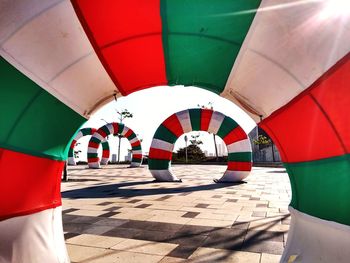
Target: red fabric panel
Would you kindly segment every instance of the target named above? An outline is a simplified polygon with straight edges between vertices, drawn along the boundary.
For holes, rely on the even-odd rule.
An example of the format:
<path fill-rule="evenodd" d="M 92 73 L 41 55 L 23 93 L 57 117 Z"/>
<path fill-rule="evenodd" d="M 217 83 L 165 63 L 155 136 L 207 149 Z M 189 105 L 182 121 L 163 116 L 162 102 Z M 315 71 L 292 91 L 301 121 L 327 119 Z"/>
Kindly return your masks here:
<path fill-rule="evenodd" d="M 140 154 L 133 154 L 133 158 L 138 159 L 142 159 L 142 155 Z"/>
<path fill-rule="evenodd" d="M 139 140 L 131 144 L 132 147 L 135 147 L 140 145 L 141 144 Z"/>
<path fill-rule="evenodd" d="M 70 149 L 74 149 L 74 147 L 77 141 L 75 140 L 73 140 L 70 146 Z"/>
<path fill-rule="evenodd" d="M 133 134 L 133 131 L 130 129 L 126 132 L 125 137 L 126 138 L 127 138 Z"/>
<path fill-rule="evenodd" d="M 223 142 L 224 141 L 226 145 L 229 145 L 235 142 L 246 139 L 247 137 L 247 136 L 244 130 L 239 126 L 238 126 L 234 129 L 223 138 Z"/>
<path fill-rule="evenodd" d="M 106 132 L 104 130 L 100 129 L 98 130 L 97 131 L 98 135 L 99 134 L 104 138 L 108 137 L 107 136 Z"/>
<path fill-rule="evenodd" d="M 167 85 L 162 38 L 162 25 L 160 13 L 160 0 L 131 0 L 125 1 L 109 0 L 97 1 L 73 0 L 72 2 L 80 20 L 101 61 L 122 95 L 126 95 L 150 86 L 163 85 Z"/>
<path fill-rule="evenodd" d="M 97 157 L 93 158 L 88 158 L 88 163 L 90 163 L 99 162 L 99 158 Z"/>
<path fill-rule="evenodd" d="M 26 215 L 56 207 L 61 205 L 60 186 L 60 182 L 64 165 L 64 161 L 58 161 L 45 158 L 37 157 L 5 149 L 0 149 L 0 209 L 0 220 L 22 215 Z"/>
<path fill-rule="evenodd" d="M 117 135 L 119 130 L 119 124 L 117 123 L 112 123 L 112 125 L 114 130 L 113 135 Z"/>
<path fill-rule="evenodd" d="M 89 147 L 96 148 L 97 149 L 98 148 L 100 144 L 94 143 L 96 142 L 89 141 L 88 146 Z"/>
<path fill-rule="evenodd" d="M 171 160 L 172 158 L 172 152 L 166 151 L 161 149 L 151 148 L 150 147 L 149 155 L 149 159 L 154 159 L 167 160 Z"/>
<path fill-rule="evenodd" d="M 102 157 L 105 158 L 109 158 L 110 154 L 110 150 L 108 148 L 107 150 L 103 150 L 102 153 Z"/>
<path fill-rule="evenodd" d="M 272 138 L 279 148 L 283 162 L 294 162 L 309 161 L 321 159 L 344 154 L 342 147 L 336 135 L 329 122 L 313 99 L 305 92 L 302 96 L 290 103 L 280 111 L 263 121 L 260 125 Z"/>
<path fill-rule="evenodd" d="M 319 82 L 315 83 L 314 87 L 311 91 L 312 96 L 313 96 L 328 117 L 338 135 L 341 139 L 343 146 L 347 153 L 350 153 L 350 116 L 349 112 L 350 104 L 350 53 L 342 60 L 327 74 Z"/>
<path fill-rule="evenodd" d="M 169 130 L 175 135 L 178 137 L 185 133 L 184 132 L 183 130 L 180 122 L 176 115 L 177 114 L 173 114 L 165 120 L 162 124 L 164 126 Z"/>
<path fill-rule="evenodd" d="M 202 109 L 201 112 L 201 121 L 200 126 L 201 124 L 201 130 L 203 131 L 207 131 L 208 129 L 212 114 L 213 114 L 213 111 L 209 109 Z"/>
<path fill-rule="evenodd" d="M 228 162 L 228 166 L 227 170 L 236 171 L 251 171 L 252 167 L 252 163 L 250 162 Z"/>

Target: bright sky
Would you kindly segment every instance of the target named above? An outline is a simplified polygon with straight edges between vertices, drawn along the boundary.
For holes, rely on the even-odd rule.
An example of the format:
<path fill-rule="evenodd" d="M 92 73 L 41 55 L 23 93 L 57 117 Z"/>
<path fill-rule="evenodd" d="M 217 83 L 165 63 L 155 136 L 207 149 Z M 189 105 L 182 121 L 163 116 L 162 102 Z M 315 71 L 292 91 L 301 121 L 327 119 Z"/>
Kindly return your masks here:
<path fill-rule="evenodd" d="M 85 123 L 83 127 L 89 127 L 98 128 L 106 123 L 103 119 L 109 122 L 118 122 L 116 110 L 128 109 L 135 116 L 130 119 L 125 119 L 124 123 L 134 131 L 142 141 L 142 151 L 147 154 L 154 134 L 159 125 L 169 116 L 179 111 L 191 108 L 195 108 L 199 105 L 207 105 L 209 101 L 213 103 L 214 110 L 219 111 L 231 117 L 248 133 L 255 127 L 255 123 L 246 113 L 233 103 L 211 92 L 199 88 L 178 86 L 172 87 L 163 86 L 149 89 L 143 90 L 121 98 L 106 105 L 98 111 Z M 214 153 L 214 145 L 212 136 L 205 132 L 200 132 L 200 139 L 203 141 L 202 150 L 206 150 L 210 153 Z M 74 149 L 83 151 L 79 156 L 79 160 L 86 160 L 86 151 L 89 138 L 85 137 L 78 141 L 80 144 Z M 131 148 L 127 140 L 122 138 L 121 149 L 121 161 L 127 153 L 127 149 Z M 117 138 L 111 138 L 110 141 L 111 154 L 117 153 L 118 142 Z M 186 146 L 182 135 L 176 143 L 175 149 Z M 221 139 L 217 137 L 217 144 L 223 143 Z"/>

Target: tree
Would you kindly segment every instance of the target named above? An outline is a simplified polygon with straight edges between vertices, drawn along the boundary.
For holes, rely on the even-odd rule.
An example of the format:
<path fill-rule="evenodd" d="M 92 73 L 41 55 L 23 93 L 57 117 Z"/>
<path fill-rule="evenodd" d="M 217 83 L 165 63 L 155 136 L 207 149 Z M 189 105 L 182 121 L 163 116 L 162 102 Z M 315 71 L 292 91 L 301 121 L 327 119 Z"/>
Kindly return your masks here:
<path fill-rule="evenodd" d="M 207 105 L 201 105 L 197 104 L 197 106 L 203 109 L 209 109 L 213 110 L 213 102 L 208 102 Z M 217 135 L 213 134 L 213 138 L 214 144 L 215 149 L 216 161 L 218 161 L 218 153 L 216 141 L 216 136 Z"/>
<path fill-rule="evenodd" d="M 199 133 L 195 135 L 191 135 L 191 138 L 193 139 L 189 140 L 192 146 L 193 145 L 197 145 L 197 146 L 201 144 L 202 144 L 204 143 L 200 140 L 199 139 L 200 135 Z"/>
<path fill-rule="evenodd" d="M 133 118 L 133 114 L 126 109 L 124 109 L 120 111 L 118 110 L 116 110 L 117 114 L 118 114 L 118 118 L 120 123 L 123 123 L 124 119 L 129 118 Z M 122 136 L 120 135 L 118 135 L 119 142 L 118 145 L 118 159 L 117 161 L 119 164 L 120 160 L 120 154 L 121 140 Z"/>
<path fill-rule="evenodd" d="M 253 142 L 255 145 L 259 145 L 259 150 L 260 148 L 260 146 L 266 147 L 270 146 L 272 147 L 271 151 L 272 149 L 272 154 L 273 162 L 275 162 L 274 149 L 274 145 L 271 139 L 266 136 L 262 135 L 258 135 L 258 138 L 253 140 Z"/>
<path fill-rule="evenodd" d="M 191 161 L 201 161 L 205 160 L 205 155 L 199 146 L 195 144 L 192 144 L 188 146 L 189 147 L 180 148 L 177 152 L 177 159 L 185 159 L 186 153 L 186 148 L 187 148 L 187 152 L 188 160 Z"/>

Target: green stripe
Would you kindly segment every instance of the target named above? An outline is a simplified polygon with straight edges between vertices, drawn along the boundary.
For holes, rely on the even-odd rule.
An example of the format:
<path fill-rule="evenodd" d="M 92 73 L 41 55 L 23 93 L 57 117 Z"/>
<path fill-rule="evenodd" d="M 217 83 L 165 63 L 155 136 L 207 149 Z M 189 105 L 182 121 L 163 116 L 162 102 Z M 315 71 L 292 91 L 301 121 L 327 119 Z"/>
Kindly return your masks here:
<path fill-rule="evenodd" d="M 105 125 L 100 128 L 100 129 L 104 131 L 107 135 L 107 136 L 110 135 L 110 132 L 106 125 Z"/>
<path fill-rule="evenodd" d="M 72 140 L 72 136 L 79 128 L 85 119 L 55 98 L 0 57 L 1 86 L 0 91 L 0 96 L 1 100 L 0 107 L 0 123 L 1 127 L 0 132 L 0 145 L 4 148 L 36 156 L 57 160 L 64 160 L 67 158 L 70 144 L 67 144 Z"/>
<path fill-rule="evenodd" d="M 91 135 L 92 133 L 92 129 L 90 128 L 84 128 L 79 131 L 83 134 L 83 136 Z"/>
<path fill-rule="evenodd" d="M 106 141 L 102 143 L 102 146 L 103 150 L 109 150 L 110 149 L 109 145 L 110 144 Z"/>
<path fill-rule="evenodd" d="M 142 160 L 138 158 L 132 158 L 132 162 L 142 163 L 141 162 Z"/>
<path fill-rule="evenodd" d="M 191 121 L 192 131 L 200 131 L 201 129 L 200 122 L 201 124 L 201 109 L 189 109 L 190 121 Z"/>
<path fill-rule="evenodd" d="M 250 152 L 233 152 L 228 154 L 228 161 L 245 162 L 251 162 L 252 158 L 252 153 Z"/>
<path fill-rule="evenodd" d="M 171 131 L 161 124 L 158 128 L 153 138 L 158 139 L 174 144 L 176 142 L 177 138 L 177 136 L 171 132 Z"/>
<path fill-rule="evenodd" d="M 91 137 L 90 141 L 95 143 L 100 144 L 101 143 L 100 139 L 99 139 L 95 137 Z"/>
<path fill-rule="evenodd" d="M 132 147 L 132 151 L 139 150 L 141 150 L 141 145 L 136 146 Z"/>
<path fill-rule="evenodd" d="M 250 10 L 256 10 L 260 4 L 260 0 L 220 0 L 219 2 L 211 0 L 188 0 L 184 1 L 174 0 L 161 0 L 161 11 L 163 39 L 164 55 L 166 63 L 166 69 L 169 85 L 175 85 L 179 84 L 202 87 L 218 94 L 222 92 L 224 88 L 230 72 L 255 15 L 255 12 Z"/>
<path fill-rule="evenodd" d="M 231 118 L 227 116 L 226 115 L 217 133 L 217 135 L 223 139 L 229 133 L 235 128 L 238 127 L 238 124 Z"/>
<path fill-rule="evenodd" d="M 290 163 L 285 165 L 290 178 L 293 193 L 292 197 L 291 206 L 300 211 L 326 220 L 335 221 L 343 224 L 350 225 L 350 155 L 345 155 L 316 161 L 297 163 Z"/>
<path fill-rule="evenodd" d="M 118 123 L 118 134 L 121 134 L 124 128 L 124 124 L 120 123 Z"/>
<path fill-rule="evenodd" d="M 168 160 L 149 159 L 148 158 L 148 163 L 150 171 L 151 170 L 166 170 L 170 168 L 170 163 L 172 163 Z"/>
<path fill-rule="evenodd" d="M 73 148 L 69 148 L 68 153 L 68 157 L 73 157 Z"/>
<path fill-rule="evenodd" d="M 88 153 L 87 156 L 89 158 L 94 158 L 98 157 L 98 153 Z"/>
<path fill-rule="evenodd" d="M 133 133 L 128 137 L 127 138 L 129 141 L 135 138 L 137 136 L 135 135 L 137 134 Z"/>

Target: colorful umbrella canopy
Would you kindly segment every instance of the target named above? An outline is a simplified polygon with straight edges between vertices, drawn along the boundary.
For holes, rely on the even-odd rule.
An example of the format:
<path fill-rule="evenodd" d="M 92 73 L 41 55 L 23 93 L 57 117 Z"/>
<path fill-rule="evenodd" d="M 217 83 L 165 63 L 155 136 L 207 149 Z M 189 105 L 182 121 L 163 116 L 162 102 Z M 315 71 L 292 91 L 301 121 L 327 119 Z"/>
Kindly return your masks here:
<path fill-rule="evenodd" d="M 213 91 L 242 107 L 257 121 L 264 119 L 259 125 L 267 131 L 277 145 L 289 174 L 293 191 L 292 204 L 292 229 L 283 259 L 287 261 L 290 255 L 302 254 L 304 262 L 315 262 L 320 259 L 326 262 L 345 262 L 349 258 L 350 192 L 350 130 L 348 108 L 350 101 L 350 26 L 349 1 L 345 0 L 260 0 L 224 0 L 217 2 L 206 0 L 93 1 L 75 0 L 71 2 L 67 0 L 0 1 L 0 48 L 1 90 L 0 117 L 0 173 L 2 181 L 0 185 L 0 200 L 11 200 L 11 202 L 1 202 L 0 218 L 14 220 L 19 215 L 35 216 L 37 212 L 60 208 L 59 179 L 71 136 L 91 114 L 113 98 L 150 87 L 162 85 L 193 85 Z M 48 261 L 57 252 L 47 247 L 39 261 Z M 23 248 L 15 250 L 23 257 L 28 252 Z M 38 238 L 33 244 L 47 240 Z M 4 228 L 0 222 L 0 232 Z"/>

